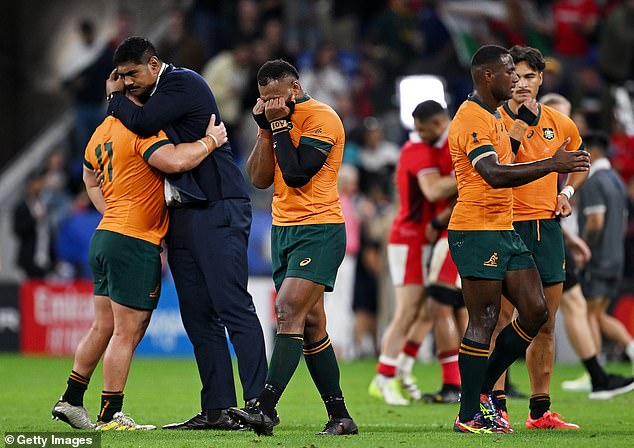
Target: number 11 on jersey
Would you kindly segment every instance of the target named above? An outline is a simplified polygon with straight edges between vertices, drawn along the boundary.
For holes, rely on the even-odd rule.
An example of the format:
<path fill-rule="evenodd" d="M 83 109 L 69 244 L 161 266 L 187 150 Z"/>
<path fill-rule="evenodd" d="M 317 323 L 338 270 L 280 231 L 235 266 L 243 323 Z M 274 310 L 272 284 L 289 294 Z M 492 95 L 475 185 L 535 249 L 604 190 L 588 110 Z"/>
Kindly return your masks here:
<path fill-rule="evenodd" d="M 103 158 L 104 154 L 102 152 L 101 144 L 97 145 L 95 152 L 101 171 L 104 172 L 104 176 L 107 174 L 107 180 L 112 182 L 112 175 L 113 177 L 112 168 L 112 159 L 113 155 L 112 146 L 112 142 L 104 142 L 104 148 L 107 155 L 106 159 Z M 107 173 L 104 171 L 104 164 L 107 163 Z"/>

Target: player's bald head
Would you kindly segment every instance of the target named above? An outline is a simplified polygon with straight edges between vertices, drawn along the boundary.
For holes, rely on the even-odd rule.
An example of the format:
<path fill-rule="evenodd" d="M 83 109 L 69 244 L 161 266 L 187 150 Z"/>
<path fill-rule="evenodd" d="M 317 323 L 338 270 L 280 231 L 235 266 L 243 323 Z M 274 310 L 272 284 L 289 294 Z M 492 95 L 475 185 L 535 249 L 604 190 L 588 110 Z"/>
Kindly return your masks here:
<path fill-rule="evenodd" d="M 552 92 L 545 95 L 540 98 L 540 103 L 550 107 L 562 113 L 567 116 L 571 116 L 571 104 L 569 100 L 563 96 L 557 93 Z"/>

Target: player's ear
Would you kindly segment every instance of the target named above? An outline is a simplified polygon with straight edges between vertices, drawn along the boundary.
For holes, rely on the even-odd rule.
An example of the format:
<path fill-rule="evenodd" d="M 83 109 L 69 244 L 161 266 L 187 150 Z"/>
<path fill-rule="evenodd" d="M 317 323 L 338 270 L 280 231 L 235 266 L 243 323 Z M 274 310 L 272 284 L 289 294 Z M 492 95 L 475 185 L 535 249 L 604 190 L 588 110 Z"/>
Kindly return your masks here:
<path fill-rule="evenodd" d="M 161 63 L 159 59 L 155 56 L 151 56 L 148 61 L 148 65 L 151 71 L 155 74 L 159 72 L 161 67 Z"/>
<path fill-rule="evenodd" d="M 490 67 L 487 67 L 483 69 L 483 76 L 486 81 L 491 81 L 495 75 L 495 71 Z"/>
<path fill-rule="evenodd" d="M 299 84 L 298 80 L 294 80 L 291 84 L 291 89 L 294 96 L 297 97 L 299 92 L 301 88 L 300 84 Z"/>

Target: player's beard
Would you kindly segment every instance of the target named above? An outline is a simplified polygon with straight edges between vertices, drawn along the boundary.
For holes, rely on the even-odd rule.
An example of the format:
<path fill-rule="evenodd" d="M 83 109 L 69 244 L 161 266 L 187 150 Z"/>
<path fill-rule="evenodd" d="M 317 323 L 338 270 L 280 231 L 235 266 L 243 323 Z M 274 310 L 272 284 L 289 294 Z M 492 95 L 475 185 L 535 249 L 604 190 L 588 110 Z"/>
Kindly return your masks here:
<path fill-rule="evenodd" d="M 290 109 L 289 116 L 293 114 L 295 107 L 295 102 L 291 101 L 286 101 L 286 106 Z"/>

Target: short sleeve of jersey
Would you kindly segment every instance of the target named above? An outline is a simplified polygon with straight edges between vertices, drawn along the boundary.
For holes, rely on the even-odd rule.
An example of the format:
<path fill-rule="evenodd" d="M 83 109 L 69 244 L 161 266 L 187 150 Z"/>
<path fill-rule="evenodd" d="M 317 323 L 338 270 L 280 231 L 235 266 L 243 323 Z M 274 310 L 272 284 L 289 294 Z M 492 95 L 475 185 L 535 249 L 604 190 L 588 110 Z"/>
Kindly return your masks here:
<path fill-rule="evenodd" d="M 587 179 L 580 192 L 583 195 L 581 203 L 583 204 L 583 208 L 580 212 L 586 215 L 596 213 L 606 212 L 607 204 L 601 184 L 596 175 Z"/>
<path fill-rule="evenodd" d="M 420 148 L 416 148 L 416 151 L 409 151 L 409 160 L 407 161 L 411 171 L 414 175 L 430 173 L 439 171 L 439 167 L 437 162 L 433 156 L 434 149 L 424 144 L 420 144 Z"/>
<path fill-rule="evenodd" d="M 565 131 L 565 135 L 571 139 L 570 143 L 568 145 L 567 150 L 577 150 L 584 149 L 585 146 L 579 132 L 577 127 L 572 120 L 568 117 L 562 114 L 563 118 L 563 126 Z"/>
<path fill-rule="evenodd" d="M 171 143 L 163 130 L 162 130 L 157 133 L 158 134 L 143 138 L 145 137 L 138 136 L 136 140 L 136 145 L 135 149 L 144 159 L 147 162 L 149 158 L 156 150 L 165 145 Z"/>
<path fill-rule="evenodd" d="M 336 125 L 339 120 L 330 114 L 324 111 L 317 113 L 311 114 L 303 124 L 302 134 L 299 140 L 299 144 L 313 147 L 329 153 L 331 149 L 337 142 L 338 137 L 342 137 L 339 129 Z"/>
<path fill-rule="evenodd" d="M 495 152 L 491 135 L 492 131 L 491 126 L 482 116 L 475 116 L 470 120 L 463 122 L 458 139 L 460 147 L 465 149 L 466 154 L 473 165 L 484 156 L 491 152 Z"/>
<path fill-rule="evenodd" d="M 83 163 L 85 167 L 92 170 L 97 169 L 99 165 L 96 154 L 94 141 L 95 139 L 93 135 L 87 145 L 85 150 Z"/>

